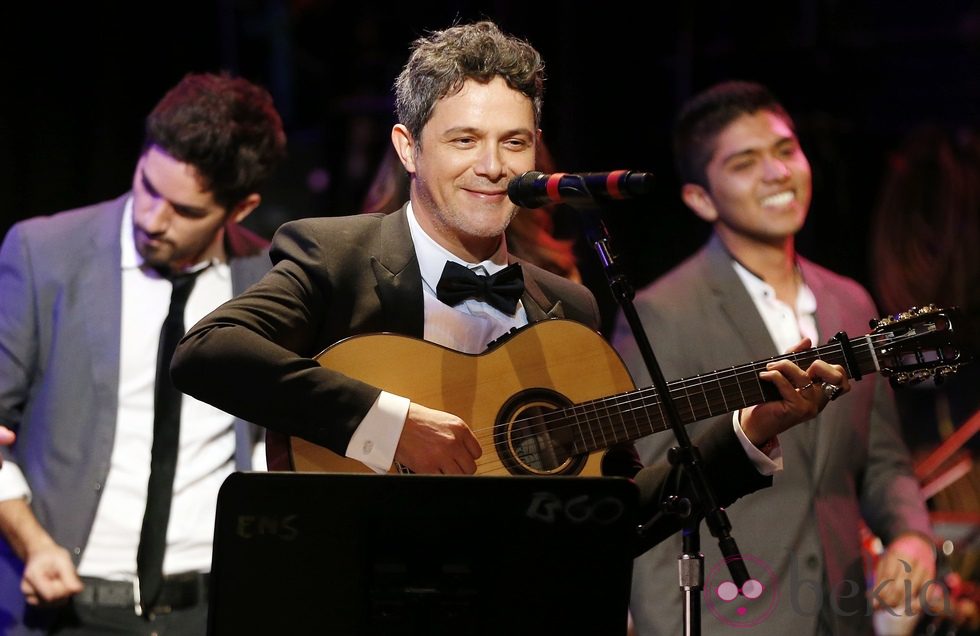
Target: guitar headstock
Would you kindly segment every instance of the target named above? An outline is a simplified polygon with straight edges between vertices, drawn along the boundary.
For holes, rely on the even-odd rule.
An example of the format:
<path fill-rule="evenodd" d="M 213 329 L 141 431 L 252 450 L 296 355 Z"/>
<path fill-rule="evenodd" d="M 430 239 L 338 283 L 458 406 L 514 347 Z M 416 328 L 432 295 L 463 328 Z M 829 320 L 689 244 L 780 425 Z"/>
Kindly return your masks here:
<path fill-rule="evenodd" d="M 911 385 L 932 377 L 937 384 L 956 372 L 961 366 L 971 360 L 971 356 L 960 348 L 958 325 L 961 317 L 957 308 L 941 309 L 933 305 L 914 307 L 898 314 L 870 321 L 874 331 L 870 335 L 882 374 L 889 377 L 893 385 Z"/>

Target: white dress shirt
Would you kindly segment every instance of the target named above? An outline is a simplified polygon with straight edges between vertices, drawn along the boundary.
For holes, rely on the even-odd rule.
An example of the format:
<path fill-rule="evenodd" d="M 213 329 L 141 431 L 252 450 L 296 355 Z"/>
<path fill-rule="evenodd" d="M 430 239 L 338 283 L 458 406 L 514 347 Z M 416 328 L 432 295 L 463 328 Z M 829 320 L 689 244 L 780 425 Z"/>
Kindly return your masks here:
<path fill-rule="evenodd" d="M 421 228 L 409 203 L 406 210 L 407 218 L 422 278 L 424 310 L 424 340 L 464 353 L 478 353 L 484 350 L 488 343 L 506 333 L 512 328 L 525 326 L 528 322 L 524 307 L 519 301 L 514 315 L 505 314 L 485 302 L 469 299 L 454 307 L 447 306 L 436 298 L 436 289 L 446 262 L 453 261 L 474 270 L 483 275 L 492 275 L 508 266 L 508 254 L 505 241 L 501 240 L 500 248 L 488 259 L 479 263 L 466 263 L 441 246 Z M 347 457 L 361 461 L 377 473 L 387 472 L 391 467 L 410 403 L 406 398 L 383 391 L 353 435 L 345 453 Z"/>
<path fill-rule="evenodd" d="M 745 287 L 763 320 L 770 335 L 778 351 L 784 352 L 799 342 L 804 337 L 808 337 L 814 346 L 819 343 L 815 317 L 816 307 L 816 299 L 812 291 L 803 281 L 798 289 L 795 307 L 791 307 L 777 298 L 774 288 L 742 265 L 733 259 L 733 268 Z"/>

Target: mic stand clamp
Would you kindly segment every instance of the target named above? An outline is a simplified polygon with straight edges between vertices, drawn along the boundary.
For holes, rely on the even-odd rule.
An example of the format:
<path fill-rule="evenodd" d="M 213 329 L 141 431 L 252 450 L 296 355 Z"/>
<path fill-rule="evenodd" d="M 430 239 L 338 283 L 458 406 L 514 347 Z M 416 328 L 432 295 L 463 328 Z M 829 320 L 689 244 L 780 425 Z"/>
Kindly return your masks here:
<path fill-rule="evenodd" d="M 671 464 L 686 471 L 694 494 L 695 502 L 677 496 L 663 502 L 661 512 L 687 519 L 683 533 L 684 552 L 678 562 L 679 584 L 684 592 L 683 624 L 685 636 L 699 636 L 701 632 L 700 592 L 704 584 L 704 558 L 700 551 L 699 525 L 702 518 L 706 520 L 712 535 L 716 537 L 735 584 L 741 589 L 750 578 L 734 539 L 730 534 L 731 525 L 724 510 L 718 506 L 704 470 L 698 449 L 693 446 L 670 395 L 668 387 L 633 302 L 634 290 L 616 262 L 609 235 L 596 204 L 583 179 L 577 184 L 560 188 L 562 199 L 579 212 L 587 238 L 596 250 L 611 290 L 627 320 L 663 406 L 669 424 L 678 443 L 667 455 Z M 638 528 L 638 545 L 643 547 L 645 530 L 651 527 L 651 522 Z"/>

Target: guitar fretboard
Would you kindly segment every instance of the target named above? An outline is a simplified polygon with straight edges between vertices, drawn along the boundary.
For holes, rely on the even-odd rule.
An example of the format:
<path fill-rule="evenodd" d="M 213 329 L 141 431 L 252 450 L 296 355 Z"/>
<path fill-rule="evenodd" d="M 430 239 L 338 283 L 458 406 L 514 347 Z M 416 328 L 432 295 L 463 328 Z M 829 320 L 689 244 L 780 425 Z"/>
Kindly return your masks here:
<path fill-rule="evenodd" d="M 797 353 L 788 354 L 670 382 L 667 387 L 683 424 L 687 424 L 764 402 L 781 399 L 773 384 L 761 380 L 759 374 L 772 362 L 789 358 L 803 370 L 819 358 L 831 364 L 840 364 L 850 378 L 876 372 L 877 366 L 872 335 L 850 340 L 849 344 L 857 370 L 849 368 L 842 343 L 833 343 Z M 663 401 L 653 386 L 582 403 L 549 413 L 545 418 L 551 430 L 564 429 L 563 438 L 570 439 L 570 454 L 589 453 L 619 443 L 628 442 L 670 428 Z"/>

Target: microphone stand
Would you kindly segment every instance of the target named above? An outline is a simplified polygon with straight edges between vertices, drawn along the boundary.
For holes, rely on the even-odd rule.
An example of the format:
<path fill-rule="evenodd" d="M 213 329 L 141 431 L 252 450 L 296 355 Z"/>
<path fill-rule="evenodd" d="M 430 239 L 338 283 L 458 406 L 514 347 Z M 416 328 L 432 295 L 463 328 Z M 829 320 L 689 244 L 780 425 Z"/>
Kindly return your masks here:
<path fill-rule="evenodd" d="M 633 302 L 635 292 L 616 262 L 609 234 L 601 218 L 600 211 L 582 179 L 577 185 L 560 187 L 561 200 L 579 212 L 586 235 L 596 251 L 613 295 L 623 311 L 664 408 L 668 421 L 677 441 L 677 446 L 670 449 L 668 459 L 673 466 L 682 466 L 689 477 L 696 502 L 674 496 L 661 504 L 662 511 L 686 520 L 683 532 L 683 553 L 678 557 L 679 585 L 684 592 L 683 623 L 685 636 L 701 636 L 701 613 L 700 594 L 704 585 L 704 557 L 700 550 L 699 526 L 701 519 L 705 519 L 712 535 L 716 537 L 734 582 L 741 591 L 750 577 L 734 538 L 730 535 L 731 524 L 723 508 L 719 507 L 704 470 L 698 449 L 692 443 L 682 423 L 664 377 Z M 638 545 L 644 545 L 644 538 L 659 515 L 638 527 Z"/>

